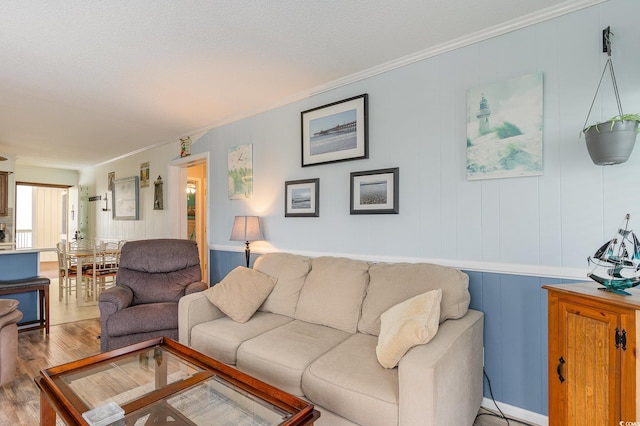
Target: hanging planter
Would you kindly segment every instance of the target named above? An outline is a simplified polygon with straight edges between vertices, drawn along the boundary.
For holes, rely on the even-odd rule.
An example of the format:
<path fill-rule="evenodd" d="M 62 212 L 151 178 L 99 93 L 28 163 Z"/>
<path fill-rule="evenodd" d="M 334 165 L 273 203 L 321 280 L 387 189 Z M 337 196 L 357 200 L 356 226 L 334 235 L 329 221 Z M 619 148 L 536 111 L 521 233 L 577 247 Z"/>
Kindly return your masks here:
<path fill-rule="evenodd" d="M 640 114 L 623 114 L 621 103 L 611 57 L 610 29 L 608 26 L 603 32 L 603 49 L 608 55 L 607 61 L 604 68 L 582 131 L 584 133 L 588 152 L 595 165 L 611 165 L 623 163 L 627 161 L 633 149 L 638 132 Z M 615 96 L 617 103 L 619 115 L 610 119 L 605 122 L 587 126 L 588 119 L 596 99 L 598 91 L 607 68 L 609 68 Z"/>
<path fill-rule="evenodd" d="M 591 126 L 583 130 L 585 137 L 587 148 L 592 161 L 597 165 L 610 165 L 623 163 L 627 161 L 633 150 L 637 135 L 639 122 L 632 119 L 618 120 L 614 119 Z"/>

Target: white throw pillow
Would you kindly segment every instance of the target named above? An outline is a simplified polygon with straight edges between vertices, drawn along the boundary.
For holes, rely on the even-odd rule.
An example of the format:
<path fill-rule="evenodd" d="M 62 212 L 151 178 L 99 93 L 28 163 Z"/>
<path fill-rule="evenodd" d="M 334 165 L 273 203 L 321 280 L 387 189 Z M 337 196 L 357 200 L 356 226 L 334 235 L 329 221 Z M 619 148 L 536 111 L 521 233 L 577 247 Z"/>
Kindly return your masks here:
<path fill-rule="evenodd" d="M 413 297 L 390 308 L 381 315 L 381 325 L 376 352 L 378 360 L 384 368 L 394 368 L 407 351 L 414 346 L 427 343 L 434 337 L 438 330 L 440 313 L 440 304 L 442 297 L 442 289 L 436 289 Z"/>
<path fill-rule="evenodd" d="M 204 292 L 209 301 L 216 306 L 229 317 L 234 321 L 242 323 L 247 322 L 264 301 L 273 289 L 276 283 L 277 279 L 261 272 L 251 269 L 239 266 L 233 270 L 220 282 Z"/>

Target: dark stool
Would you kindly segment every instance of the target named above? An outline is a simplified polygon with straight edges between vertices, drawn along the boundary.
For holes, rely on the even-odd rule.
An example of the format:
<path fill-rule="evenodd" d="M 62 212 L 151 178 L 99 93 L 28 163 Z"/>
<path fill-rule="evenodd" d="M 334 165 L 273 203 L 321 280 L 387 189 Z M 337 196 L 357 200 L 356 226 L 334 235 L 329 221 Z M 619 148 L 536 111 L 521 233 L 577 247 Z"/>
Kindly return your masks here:
<path fill-rule="evenodd" d="M 37 329 L 45 329 L 46 334 L 49 334 L 49 314 L 49 291 L 50 279 L 45 277 L 37 277 L 13 280 L 0 281 L 0 295 L 4 295 L 37 291 L 39 296 L 39 319 L 32 321 L 18 323 L 18 326 L 29 325 L 32 327 L 20 328 L 19 332 L 27 331 Z"/>

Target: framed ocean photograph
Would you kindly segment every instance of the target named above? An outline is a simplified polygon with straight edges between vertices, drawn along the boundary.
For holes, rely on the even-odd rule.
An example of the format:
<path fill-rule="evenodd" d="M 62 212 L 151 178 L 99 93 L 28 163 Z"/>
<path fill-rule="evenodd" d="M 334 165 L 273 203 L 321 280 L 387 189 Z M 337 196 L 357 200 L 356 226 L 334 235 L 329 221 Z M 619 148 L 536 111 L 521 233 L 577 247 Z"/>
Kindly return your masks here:
<path fill-rule="evenodd" d="M 520 177 L 542 175 L 543 171 L 543 73 L 540 72 L 471 89 L 467 93 L 467 159 L 466 168 L 468 180 Z"/>
<path fill-rule="evenodd" d="M 350 197 L 350 214 L 399 214 L 399 168 L 384 169 L 356 172 L 351 172 Z"/>
<path fill-rule="evenodd" d="M 301 112 L 301 137 L 302 167 L 335 162 L 368 158 L 367 109 L 368 94 L 364 94 Z"/>
<path fill-rule="evenodd" d="M 248 198 L 252 195 L 253 189 L 252 145 L 250 144 L 236 146 L 229 148 L 228 155 L 228 189 L 229 199 L 241 199 Z"/>
<path fill-rule="evenodd" d="M 291 181 L 285 181 L 285 217 L 319 217 L 319 178 L 312 179 Z"/>

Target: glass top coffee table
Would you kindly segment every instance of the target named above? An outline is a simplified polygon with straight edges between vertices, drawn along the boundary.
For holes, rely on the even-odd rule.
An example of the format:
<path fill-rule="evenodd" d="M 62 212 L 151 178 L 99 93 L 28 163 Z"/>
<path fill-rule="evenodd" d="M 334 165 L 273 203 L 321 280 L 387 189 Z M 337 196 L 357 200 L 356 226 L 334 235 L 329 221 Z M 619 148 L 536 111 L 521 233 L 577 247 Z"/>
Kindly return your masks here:
<path fill-rule="evenodd" d="M 57 415 L 68 425 L 164 425 L 311 425 L 320 415 L 313 405 L 202 354 L 168 338 L 158 338 L 43 370 L 35 380 L 40 389 L 41 411 L 41 425 L 55 425 Z"/>

